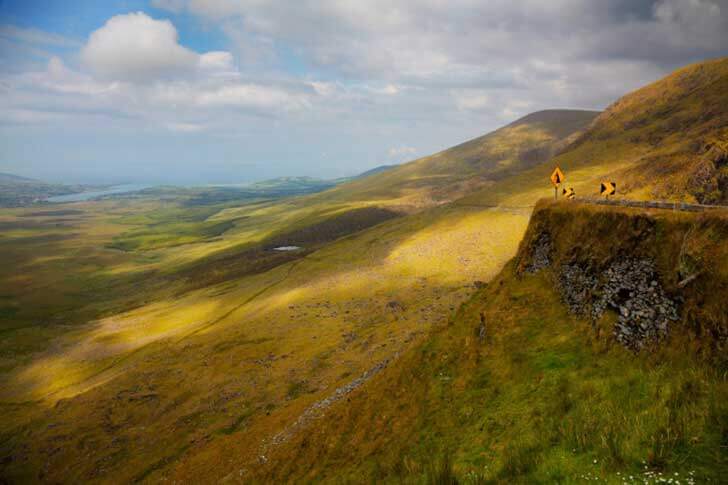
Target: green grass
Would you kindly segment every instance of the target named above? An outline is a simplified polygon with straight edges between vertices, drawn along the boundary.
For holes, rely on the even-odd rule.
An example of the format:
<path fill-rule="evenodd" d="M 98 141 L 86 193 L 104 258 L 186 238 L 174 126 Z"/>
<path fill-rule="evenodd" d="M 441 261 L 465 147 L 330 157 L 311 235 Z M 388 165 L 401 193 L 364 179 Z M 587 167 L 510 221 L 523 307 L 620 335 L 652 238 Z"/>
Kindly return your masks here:
<path fill-rule="evenodd" d="M 143 229 L 126 232 L 114 238 L 107 247 L 124 251 L 138 251 L 165 248 L 204 241 L 221 235 L 235 226 L 234 219 L 220 222 L 176 223 L 177 222 L 156 224 Z"/>
<path fill-rule="evenodd" d="M 536 199 L 553 193 L 548 180 L 555 152 L 578 196 L 593 194 L 602 178 L 615 177 L 622 193 L 642 198 L 658 194 L 687 199 L 687 187 L 673 182 L 689 170 L 696 147 L 692 140 L 725 134 L 724 61 L 690 69 L 616 105 L 579 138 L 595 112 L 541 112 L 453 149 L 312 195 L 274 200 L 236 190 L 155 189 L 133 197 L 60 206 L 58 215 L 19 208 L 0 212 L 0 293 L 5 314 L 0 341 L 0 454 L 24 459 L 0 463 L 1 474 L 17 481 L 79 482 L 98 479 L 203 482 L 260 473 L 262 479 L 353 482 L 569 482 L 591 473 L 615 481 L 626 473 L 642 473 L 643 467 L 715 478 L 725 471 L 725 363 L 717 360 L 726 312 L 722 300 L 706 296 L 726 294 L 725 226 L 718 220 L 678 214 L 660 218 L 618 218 L 612 211 L 565 206 L 540 214 L 535 222 L 559 229 L 560 259 L 592 257 L 598 267 L 612 251 L 640 251 L 657 259 L 670 292 L 687 274 L 704 271 L 686 290 L 682 339 L 649 358 L 638 358 L 590 333 L 590 325 L 567 314 L 546 275 L 493 278 L 516 251 Z M 260 464 L 261 447 L 314 404 L 385 359 L 409 348 L 386 370 L 266 456 L 267 466 Z M 304 242 L 305 250 L 290 255 L 271 251 L 269 246 Z M 485 342 L 480 345 L 476 333 L 482 311 L 488 320 Z M 465 307 L 475 281 L 490 281 Z M 396 312 L 386 305 L 393 300 L 402 306 Z M 620 239 L 593 237 L 616 232 Z"/>
<path fill-rule="evenodd" d="M 658 476 L 718 482 L 728 471 L 725 437 L 728 432 L 728 383 L 721 363 L 723 351 L 704 352 L 716 336 L 707 333 L 693 334 L 692 309 L 673 330 L 671 339 L 654 349 L 636 355 L 614 342 L 607 331 L 598 337 L 590 323 L 569 314 L 556 291 L 551 270 L 516 276 L 521 259 L 527 258 L 528 241 L 545 228 L 557 229 L 554 268 L 563 257 L 573 257 L 568 244 L 582 225 L 593 236 L 578 236 L 585 253 L 597 258 L 661 248 L 657 264 L 662 273 L 676 266 L 680 247 L 667 241 L 682 239 L 688 227 L 706 265 L 721 269 L 728 260 L 725 243 L 726 218 L 664 213 L 651 216 L 659 231 L 646 224 L 622 244 L 597 238 L 602 223 L 617 230 L 639 228 L 642 215 L 630 210 L 618 212 L 561 205 L 542 208 L 535 214 L 518 257 L 500 275 L 459 309 L 450 324 L 440 328 L 346 406 L 331 413 L 315 432 L 291 442 L 259 477 L 263 480 L 297 480 L 309 475 L 328 483 L 343 480 L 416 483 L 529 483 L 578 482 L 590 478 L 615 483 L 655 482 Z M 726 309 L 722 293 L 709 287 L 682 291 L 683 308 L 692 308 L 696 301 Z M 726 276 L 716 273 L 706 276 L 706 284 L 724 285 Z M 482 313 L 488 325 L 483 344 L 476 337 Z M 322 443 L 323 449 L 302 448 L 301 440 Z"/>

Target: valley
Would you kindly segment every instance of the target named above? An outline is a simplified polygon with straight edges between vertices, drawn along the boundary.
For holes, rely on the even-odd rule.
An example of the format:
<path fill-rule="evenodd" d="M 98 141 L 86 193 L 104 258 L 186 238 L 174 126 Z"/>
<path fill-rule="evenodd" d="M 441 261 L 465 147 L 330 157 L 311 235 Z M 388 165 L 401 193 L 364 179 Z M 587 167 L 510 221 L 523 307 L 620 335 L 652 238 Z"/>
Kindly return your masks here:
<path fill-rule="evenodd" d="M 454 477 L 466 483 L 579 481 L 588 475 L 621 484 L 622 477 L 662 473 L 718 481 L 725 475 L 726 385 L 724 373 L 726 221 L 724 211 L 697 215 L 650 209 L 594 206 L 578 202 L 538 203 L 554 194 L 547 177 L 557 164 L 579 197 L 597 197 L 601 180 L 619 180 L 619 198 L 725 203 L 728 59 L 687 67 L 614 103 L 604 111 L 551 110 L 531 114 L 491 133 L 439 153 L 307 194 L 242 193 L 228 190 L 158 188 L 101 200 L 0 209 L 0 407 L 0 474 L 12 482 L 372 482 L 442 483 Z M 571 312 L 558 283 L 561 265 L 575 263 L 598 273 L 625 255 L 653 260 L 664 292 L 682 298 L 679 326 L 654 352 L 635 354 L 610 337 L 616 317 L 612 309 L 594 322 Z M 554 244 L 548 267 L 526 274 L 534 242 L 546 231 Z M 677 284 L 699 270 L 703 276 L 682 290 Z"/>

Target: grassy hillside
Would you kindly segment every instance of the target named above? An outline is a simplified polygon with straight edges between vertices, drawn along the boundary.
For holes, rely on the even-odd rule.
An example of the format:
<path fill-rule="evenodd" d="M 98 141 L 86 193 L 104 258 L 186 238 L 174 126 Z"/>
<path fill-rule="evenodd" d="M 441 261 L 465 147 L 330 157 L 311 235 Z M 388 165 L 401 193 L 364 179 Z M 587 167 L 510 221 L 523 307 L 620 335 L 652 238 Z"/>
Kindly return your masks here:
<path fill-rule="evenodd" d="M 260 481 L 283 481 L 449 483 L 456 477 L 463 483 L 509 483 L 580 482 L 588 479 L 616 483 L 657 483 L 660 477 L 688 483 L 720 482 L 728 471 L 725 437 L 728 430 L 728 382 L 725 377 L 728 304 L 724 297 L 728 282 L 728 214 L 674 214 L 669 211 L 643 211 L 561 204 L 537 208 L 516 258 L 489 285 L 472 296 L 447 323 L 440 324 L 430 337 L 401 357 L 397 366 L 390 366 L 300 433 L 268 450 L 266 463 L 235 465 Z M 648 258 L 655 263 L 657 282 L 671 298 L 680 301 L 680 319 L 670 325 L 669 334 L 636 354 L 615 341 L 612 331 L 617 315 L 611 310 L 593 324 L 587 316 L 570 313 L 562 288 L 564 264 L 578 264 L 600 275 L 612 264 L 626 258 Z M 547 265 L 535 272 L 523 271 L 534 262 L 534 248 L 545 231 L 552 238 Z M 701 276 L 681 287 L 686 269 Z"/>
<path fill-rule="evenodd" d="M 599 112 L 572 110 L 548 110 L 531 114 L 495 131 L 435 154 L 393 168 L 383 173 L 342 185 L 326 193 L 327 198 L 355 200 L 374 200 L 408 209 L 425 207 L 448 202 L 484 186 L 490 186 L 493 182 L 548 160 L 575 135 L 592 121 Z"/>
<path fill-rule="evenodd" d="M 621 98 L 596 119 L 587 129 L 553 159 L 501 181 L 486 190 L 477 191 L 459 200 L 459 204 L 478 205 L 497 204 L 530 205 L 547 191 L 549 176 L 555 165 L 561 166 L 566 176 L 565 186 L 574 188 L 578 197 L 598 197 L 600 182 L 607 180 L 617 182 L 617 198 L 678 200 L 709 203 L 725 203 L 728 192 L 725 176 L 728 133 L 728 57 L 683 68 L 665 78 Z"/>
<path fill-rule="evenodd" d="M 5 350 L 1 400 L 6 413 L 0 429 L 1 454 L 17 457 L 3 465 L 5 474 L 18 481 L 45 479 L 66 481 L 85 480 L 113 476 L 118 480 L 157 479 L 174 464 L 201 459 L 212 480 L 219 468 L 220 451 L 233 442 L 254 453 L 260 445 L 259 438 L 273 436 L 311 403 L 323 398 L 369 368 L 420 338 L 437 322 L 442 322 L 473 290 L 473 281 L 488 278 L 511 256 L 529 215 L 441 209 L 429 213 L 391 220 L 359 234 L 345 238 L 266 272 L 241 276 L 180 294 L 177 278 L 162 290 L 145 291 L 148 301 L 126 311 L 114 310 L 93 323 L 65 329 L 46 350 L 23 357 L 16 345 Z M 107 273 L 133 271 L 134 253 L 107 253 Z M 10 332 L 15 342 L 31 342 L 37 332 L 54 332 L 44 326 Z M 191 278 L 208 278 L 202 266 Z M 77 262 L 92 263 L 93 251 Z M 94 458 L 80 458 L 94 448 Z"/>
<path fill-rule="evenodd" d="M 618 181 L 620 192 L 635 197 L 698 201 L 705 203 L 726 203 L 728 199 L 728 112 L 726 101 L 728 90 L 728 57 L 682 68 L 669 76 L 623 97 L 612 105 L 593 122 L 592 126 L 555 160 L 567 169 L 579 169 L 587 165 L 608 165 L 613 168 L 602 173 L 603 177 Z M 589 188 L 583 193 L 595 193 L 597 188 Z"/>
<path fill-rule="evenodd" d="M 553 166 L 547 155 L 567 150 L 557 157 L 580 196 L 595 191 L 601 178 L 630 173 L 643 160 L 634 154 L 685 144 L 679 129 L 657 146 L 625 141 L 621 130 L 593 139 L 603 122 L 597 121 L 579 138 L 596 113 L 559 111 L 538 113 L 459 147 L 315 194 L 276 200 L 161 191 L 110 200 L 59 205 L 47 210 L 22 208 L 1 210 L 0 326 L 0 474 L 13 482 L 152 481 L 175 477 L 185 481 L 246 480 L 253 475 L 287 477 L 348 475 L 352 478 L 426 475 L 425 459 L 444 453 L 439 444 L 451 444 L 457 474 L 468 472 L 457 446 L 455 429 L 463 429 L 462 445 L 488 444 L 488 466 L 500 469 L 507 448 L 515 462 L 493 477 L 510 477 L 526 467 L 533 478 L 557 476 L 546 468 L 529 465 L 523 448 L 555 463 L 538 437 L 525 433 L 551 413 L 550 398 L 563 392 L 534 387 L 551 367 L 584 380 L 569 384 L 593 406 L 601 396 L 596 378 L 609 380 L 609 365 L 631 358 L 615 345 L 601 365 L 581 320 L 568 315 L 545 272 L 522 278 L 532 286 L 516 287 L 517 279 L 500 280 L 513 292 L 494 293 L 501 283 L 482 289 L 516 253 L 536 199 L 553 194 L 548 178 Z M 476 290 L 487 299 L 473 301 L 461 311 L 476 312 L 492 298 L 499 298 L 498 314 L 486 315 L 487 322 L 502 321 L 503 343 L 482 382 L 497 385 L 466 399 L 451 393 L 473 389 L 447 372 L 464 365 L 473 377 L 475 329 L 458 324 L 423 343 L 433 329 L 442 328 Z M 700 383 L 700 402 L 685 412 L 721 417 L 705 407 L 716 391 L 716 378 L 689 353 L 654 369 L 634 359 L 638 397 L 625 410 L 649 405 L 672 373 L 692 372 Z M 506 424 L 527 416 L 507 436 L 479 438 L 459 421 L 473 415 L 487 421 L 486 410 Z M 347 432 L 324 426 L 310 407 L 324 401 L 336 414 L 331 426 L 352 426 Z M 288 445 L 315 450 L 318 441 L 328 443 L 320 462 L 303 463 L 309 452 L 294 452 Z M 367 393 L 377 376 L 393 384 L 370 400 L 355 399 L 355 393 Z M 624 447 L 625 470 L 632 469 L 645 437 Z M 666 179 L 657 175 L 629 193 L 642 198 Z M 680 103 L 688 104 L 712 89 L 713 74 Z M 295 440 L 311 434 L 312 425 L 325 434 L 306 444 Z M 583 453 L 563 473 L 582 472 Z M 302 246 L 301 251 L 275 252 L 276 245 Z M 402 455 L 402 451 L 422 437 L 422 448 Z M 714 441 L 694 420 L 699 440 Z M 710 72 L 720 72 L 726 63 L 705 64 Z M 706 318 L 722 308 L 707 306 L 709 313 L 695 313 Z M 527 400 L 537 390 L 545 402 Z M 534 334 L 541 347 L 526 346 Z M 581 434 L 594 434 L 584 420 Z M 509 438 L 524 435 L 523 447 Z M 278 471 L 261 465 L 278 462 Z M 511 389 L 499 399 L 497 388 Z M 365 421 L 346 414 L 350 409 Z"/>

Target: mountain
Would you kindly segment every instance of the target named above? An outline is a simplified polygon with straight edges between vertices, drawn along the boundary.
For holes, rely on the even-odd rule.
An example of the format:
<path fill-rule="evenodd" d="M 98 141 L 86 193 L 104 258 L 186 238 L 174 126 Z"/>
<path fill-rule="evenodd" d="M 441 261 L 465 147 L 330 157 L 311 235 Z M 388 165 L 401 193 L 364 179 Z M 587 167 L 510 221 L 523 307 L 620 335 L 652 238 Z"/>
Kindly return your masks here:
<path fill-rule="evenodd" d="M 619 99 L 594 120 L 591 127 L 554 160 L 568 168 L 578 168 L 587 165 L 609 165 L 610 176 L 620 180 L 620 191 L 631 196 L 696 201 L 707 203 L 728 203 L 728 112 L 725 107 L 728 84 L 728 57 L 685 67 L 662 79 Z"/>
<path fill-rule="evenodd" d="M 514 174 L 548 160 L 589 125 L 599 113 L 594 111 L 568 110 L 548 110 L 530 114 L 502 128 L 438 153 L 397 166 L 383 173 L 376 174 L 341 185 L 326 194 L 326 198 L 357 199 L 367 198 L 411 211 L 448 202 Z"/>
<path fill-rule="evenodd" d="M 102 201 L 45 211 L 18 209 L 0 211 L 0 332 L 0 476 L 11 482 L 255 482 L 454 482 L 572 482 L 580 479 L 687 475 L 718 482 L 725 473 L 726 389 L 724 375 L 725 215 L 656 213 L 640 209 L 535 203 L 554 194 L 548 175 L 558 163 L 579 197 L 597 195 L 600 180 L 616 181 L 619 197 L 697 199 L 687 183 L 696 156 L 722 170 L 719 153 L 728 101 L 723 88 L 726 59 L 691 67 L 655 84 L 641 96 L 628 95 L 604 113 L 559 111 L 537 113 L 458 147 L 313 194 L 279 199 L 192 201 L 189 194 Z M 611 338 L 637 297 L 638 312 L 669 314 L 678 303 L 674 339 L 652 351 Z M 569 310 L 607 293 L 612 296 L 597 322 Z M 601 278 L 638 268 L 637 288 L 604 288 Z M 625 327 L 635 335 L 660 334 L 660 327 L 640 316 Z M 723 198 L 719 175 L 708 165 L 707 192 Z M 694 139 L 718 140 L 704 150 Z"/>

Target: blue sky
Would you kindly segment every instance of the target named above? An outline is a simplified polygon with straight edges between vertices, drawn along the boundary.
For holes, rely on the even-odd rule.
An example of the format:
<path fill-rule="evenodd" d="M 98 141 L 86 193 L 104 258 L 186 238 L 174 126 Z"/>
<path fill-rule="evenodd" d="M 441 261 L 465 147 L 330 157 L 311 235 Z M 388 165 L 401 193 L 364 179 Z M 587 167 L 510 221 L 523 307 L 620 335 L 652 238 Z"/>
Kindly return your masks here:
<path fill-rule="evenodd" d="M 238 183 L 285 175 L 333 177 L 357 173 L 381 164 L 397 163 L 423 156 L 484 133 L 533 111 L 550 108 L 602 109 L 623 94 L 686 64 L 728 53 L 728 0 L 585 0 L 523 1 L 431 0 L 304 0 L 294 1 L 238 0 L 60 1 L 0 0 L 0 171 L 63 182 L 92 182 Z"/>

